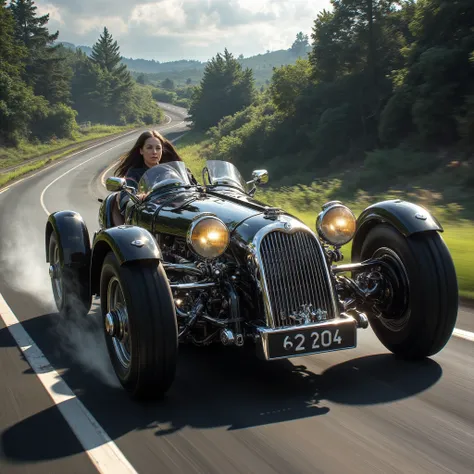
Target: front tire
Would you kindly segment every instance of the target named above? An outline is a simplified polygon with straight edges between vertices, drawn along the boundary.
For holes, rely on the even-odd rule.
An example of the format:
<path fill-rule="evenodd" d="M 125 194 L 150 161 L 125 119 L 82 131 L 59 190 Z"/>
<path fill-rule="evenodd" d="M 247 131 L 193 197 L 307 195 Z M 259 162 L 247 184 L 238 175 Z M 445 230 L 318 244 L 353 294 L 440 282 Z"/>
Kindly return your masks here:
<path fill-rule="evenodd" d="M 436 232 L 427 232 L 416 234 L 406 238 L 395 229 L 387 224 L 379 224 L 370 230 L 362 246 L 359 261 L 375 258 L 382 259 L 392 266 L 401 286 L 393 286 L 391 292 L 392 304 L 379 306 L 377 311 L 368 315 L 371 326 L 381 343 L 393 353 L 407 359 L 419 359 L 431 356 L 437 353 L 446 345 L 452 334 L 456 322 L 458 310 L 458 287 L 455 269 L 450 253 L 441 236 Z"/>
<path fill-rule="evenodd" d="M 163 397 L 174 381 L 178 354 L 178 336 L 174 302 L 167 278 L 162 265 L 155 262 L 148 263 L 134 262 L 120 266 L 113 252 L 109 252 L 104 261 L 102 269 L 100 287 L 101 305 L 107 349 L 116 374 L 121 384 L 133 399 L 154 399 Z"/>

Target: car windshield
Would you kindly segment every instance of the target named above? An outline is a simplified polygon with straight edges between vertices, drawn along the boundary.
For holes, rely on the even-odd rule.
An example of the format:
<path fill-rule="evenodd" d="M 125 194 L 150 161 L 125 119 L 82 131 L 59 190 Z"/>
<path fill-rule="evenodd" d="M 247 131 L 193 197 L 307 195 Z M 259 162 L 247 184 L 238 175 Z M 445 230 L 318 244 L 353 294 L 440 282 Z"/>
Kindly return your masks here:
<path fill-rule="evenodd" d="M 231 162 L 216 160 L 207 160 L 206 164 L 209 174 L 210 181 L 212 185 L 219 185 L 236 187 L 246 193 L 248 192 L 248 185 L 236 167 Z"/>
<path fill-rule="evenodd" d="M 138 193 L 147 195 L 156 190 L 162 190 L 164 191 L 175 188 L 192 185 L 191 184 L 184 162 L 177 161 L 170 162 L 154 166 L 145 172 L 141 178 L 138 185 Z"/>

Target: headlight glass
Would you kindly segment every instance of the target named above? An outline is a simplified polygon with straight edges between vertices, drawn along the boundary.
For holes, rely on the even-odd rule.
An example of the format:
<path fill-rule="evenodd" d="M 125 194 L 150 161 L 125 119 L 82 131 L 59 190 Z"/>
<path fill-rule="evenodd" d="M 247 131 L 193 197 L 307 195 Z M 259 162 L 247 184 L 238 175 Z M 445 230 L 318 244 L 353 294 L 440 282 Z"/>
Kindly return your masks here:
<path fill-rule="evenodd" d="M 319 234 L 323 240 L 332 245 L 337 246 L 342 246 L 349 242 L 354 236 L 356 229 L 356 218 L 349 208 L 341 204 L 336 204 L 329 207 L 319 214 L 316 226 Z"/>
<path fill-rule="evenodd" d="M 227 248 L 230 238 L 229 231 L 222 221 L 215 217 L 203 217 L 193 223 L 188 234 L 188 243 L 199 256 L 206 258 L 216 258 L 223 254 Z"/>

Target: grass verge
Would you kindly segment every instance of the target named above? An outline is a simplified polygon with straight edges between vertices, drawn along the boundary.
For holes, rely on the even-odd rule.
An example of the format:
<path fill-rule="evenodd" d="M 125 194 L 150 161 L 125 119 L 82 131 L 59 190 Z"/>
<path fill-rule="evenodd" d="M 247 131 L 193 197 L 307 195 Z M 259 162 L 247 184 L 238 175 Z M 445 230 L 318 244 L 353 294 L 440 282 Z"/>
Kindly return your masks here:
<path fill-rule="evenodd" d="M 460 296 L 469 300 L 474 300 L 474 222 L 457 218 L 456 208 L 451 205 L 443 206 L 431 205 L 428 194 L 421 191 L 418 195 L 413 196 L 413 201 L 425 206 L 442 222 L 445 231 L 442 235 L 450 251 L 454 261 L 458 278 Z M 296 185 L 278 189 L 267 188 L 260 188 L 256 194 L 256 199 L 272 205 L 279 206 L 300 219 L 315 230 L 315 219 L 321 208 L 321 204 L 327 201 L 327 197 L 334 194 L 334 190 L 338 183 L 328 182 L 306 186 Z M 177 143 L 177 149 L 196 178 L 201 181 L 201 171 L 205 161 L 204 157 L 208 144 L 203 135 L 196 132 L 190 132 Z M 343 201 L 357 214 L 376 200 L 366 194 L 360 193 L 352 199 Z M 350 260 L 351 245 L 350 243 L 342 248 L 346 261 Z M 377 200 L 392 199 L 396 195 L 377 195 Z"/>

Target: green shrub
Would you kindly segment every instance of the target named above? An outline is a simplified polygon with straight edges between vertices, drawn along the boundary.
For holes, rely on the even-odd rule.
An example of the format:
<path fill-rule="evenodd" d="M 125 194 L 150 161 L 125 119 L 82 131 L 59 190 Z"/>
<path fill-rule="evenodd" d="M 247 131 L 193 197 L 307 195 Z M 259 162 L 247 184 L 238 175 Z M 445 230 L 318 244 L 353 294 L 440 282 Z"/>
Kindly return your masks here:
<path fill-rule="evenodd" d="M 78 128 L 76 121 L 77 111 L 64 104 L 56 104 L 45 111 L 41 109 L 41 112 L 36 114 L 36 118 L 31 125 L 32 136 L 44 142 L 52 139 L 53 138 L 72 138 L 75 132 Z"/>

